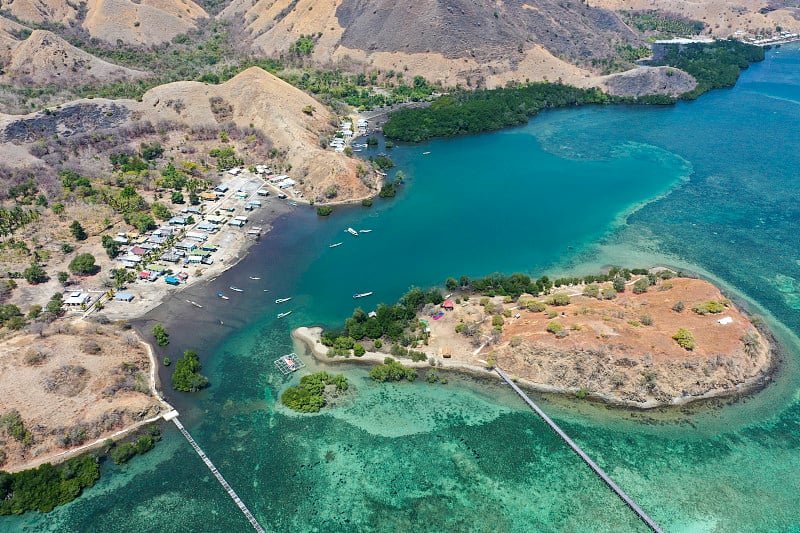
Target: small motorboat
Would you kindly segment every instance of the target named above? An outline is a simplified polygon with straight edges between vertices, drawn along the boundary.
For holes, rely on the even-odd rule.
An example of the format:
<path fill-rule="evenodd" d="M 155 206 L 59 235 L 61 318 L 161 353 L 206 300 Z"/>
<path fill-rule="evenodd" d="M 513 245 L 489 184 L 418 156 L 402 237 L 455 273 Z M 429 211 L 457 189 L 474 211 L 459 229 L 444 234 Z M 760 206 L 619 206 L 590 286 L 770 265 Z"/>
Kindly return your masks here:
<path fill-rule="evenodd" d="M 427 152 L 423 152 L 423 155 L 428 155 L 432 152 L 429 151 L 425 151 Z"/>
<path fill-rule="evenodd" d="M 283 318 L 291 314 L 293 312 L 291 311 L 286 311 L 288 312 L 284 312 L 277 315 L 277 318 Z"/>
<path fill-rule="evenodd" d="M 202 308 L 203 307 L 202 305 L 190 300 L 186 300 L 187 302 L 194 306 L 198 308 Z"/>
<path fill-rule="evenodd" d="M 275 303 L 278 304 L 286 302 L 292 299 L 291 297 L 286 297 L 288 298 L 280 298 L 275 300 Z"/>
<path fill-rule="evenodd" d="M 366 292 L 364 293 L 357 293 L 352 295 L 353 299 L 356 299 L 365 297 L 369 296 L 373 294 L 373 292 Z"/>
<path fill-rule="evenodd" d="M 334 248 L 339 246 L 343 244 L 343 242 L 338 242 L 329 245 L 329 248 Z"/>
<path fill-rule="evenodd" d="M 358 231 L 361 233 L 369 233 L 373 231 L 370 229 L 362 229 Z"/>
<path fill-rule="evenodd" d="M 250 276 L 249 279 L 254 280 L 259 280 L 262 278 L 258 277 Z"/>
<path fill-rule="evenodd" d="M 220 292 L 216 294 L 218 295 L 217 296 L 222 299 L 228 300 L 229 298 L 229 297 Z"/>
<path fill-rule="evenodd" d="M 357 237 L 359 234 L 358 232 L 351 227 L 349 227 L 345 230 L 352 235 Z"/>
<path fill-rule="evenodd" d="M 243 292 L 243 289 L 234 286 L 230 286 L 229 289 L 234 291 L 237 292 Z"/>

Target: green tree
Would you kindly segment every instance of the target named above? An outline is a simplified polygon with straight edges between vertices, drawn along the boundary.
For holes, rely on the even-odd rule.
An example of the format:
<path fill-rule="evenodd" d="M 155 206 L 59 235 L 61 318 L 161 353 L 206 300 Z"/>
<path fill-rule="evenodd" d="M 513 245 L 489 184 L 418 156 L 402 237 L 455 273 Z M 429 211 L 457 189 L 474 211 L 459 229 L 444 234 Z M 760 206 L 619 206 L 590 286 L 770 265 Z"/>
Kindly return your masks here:
<path fill-rule="evenodd" d="M 175 204 L 181 204 L 185 203 L 185 201 L 182 193 L 178 191 L 174 191 L 171 195 L 171 202 Z"/>
<path fill-rule="evenodd" d="M 70 229 L 73 236 L 77 241 L 82 241 L 87 239 L 88 237 L 82 225 L 75 219 L 70 226 Z"/>
<path fill-rule="evenodd" d="M 152 333 L 155 338 L 158 345 L 163 347 L 169 345 L 169 335 L 163 325 L 159 323 L 155 325 L 152 329 Z"/>
<path fill-rule="evenodd" d="M 613 288 L 617 293 L 621 293 L 625 292 L 626 286 L 626 279 L 620 276 L 616 277 L 613 281 Z"/>
<path fill-rule="evenodd" d="M 332 207 L 328 206 L 321 206 L 317 207 L 317 215 L 320 216 L 329 216 L 333 211 Z"/>
<path fill-rule="evenodd" d="M 170 211 L 168 207 L 158 202 L 154 202 L 151 206 L 151 211 L 155 217 L 161 220 L 167 220 L 172 216 Z"/>
<path fill-rule="evenodd" d="M 634 294 L 642 294 L 647 292 L 650 285 L 648 278 L 640 278 L 635 282 L 633 286 L 633 290 Z"/>
<path fill-rule="evenodd" d="M 76 256 L 70 263 L 68 268 L 72 273 L 80 275 L 89 275 L 93 274 L 97 271 L 97 267 L 95 264 L 95 260 L 94 256 L 88 253 L 83 253 Z"/>
<path fill-rule="evenodd" d="M 101 238 L 101 243 L 103 247 L 107 253 L 108 257 L 113 259 L 118 255 L 121 247 L 121 244 L 108 235 L 103 235 Z"/>
<path fill-rule="evenodd" d="M 61 271 L 59 271 L 57 277 L 58 275 L 58 280 L 61 284 L 66 286 L 67 283 L 69 279 L 69 275 L 67 272 Z"/>
<path fill-rule="evenodd" d="M 448 278 L 447 278 L 445 282 L 445 286 L 447 290 L 452 291 L 458 288 L 458 281 L 454 278 L 450 277 Z"/>
<path fill-rule="evenodd" d="M 209 383 L 208 379 L 200 373 L 201 365 L 198 354 L 192 350 L 186 350 L 183 357 L 177 360 L 175 364 L 175 370 L 172 377 L 172 384 L 174 389 L 186 392 L 193 392 L 206 387 Z"/>
<path fill-rule="evenodd" d="M 23 271 L 23 276 L 30 284 L 34 285 L 45 282 L 49 279 L 46 273 L 40 264 L 34 261 L 28 268 Z"/>

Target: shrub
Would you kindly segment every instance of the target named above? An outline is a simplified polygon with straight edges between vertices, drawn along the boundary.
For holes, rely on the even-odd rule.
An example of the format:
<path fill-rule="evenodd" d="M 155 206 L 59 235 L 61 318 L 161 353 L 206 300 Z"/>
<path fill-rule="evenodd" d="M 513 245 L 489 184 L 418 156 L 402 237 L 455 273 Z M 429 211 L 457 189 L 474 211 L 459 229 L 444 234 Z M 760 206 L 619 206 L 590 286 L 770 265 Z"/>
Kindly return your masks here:
<path fill-rule="evenodd" d="M 317 207 L 317 215 L 320 216 L 329 216 L 333 211 L 332 207 L 328 206 L 321 206 Z"/>
<path fill-rule="evenodd" d="M 647 292 L 650 285 L 648 278 L 640 278 L 635 282 L 633 286 L 633 290 L 634 294 L 642 294 Z"/>
<path fill-rule="evenodd" d="M 364 355 L 366 351 L 363 345 L 356 343 L 353 348 L 353 352 L 356 357 L 360 357 Z"/>
<path fill-rule="evenodd" d="M 676 312 L 681 312 L 685 309 L 685 305 L 682 301 L 678 301 L 672 306 L 672 310 Z"/>
<path fill-rule="evenodd" d="M 613 282 L 613 288 L 617 293 L 621 293 L 625 291 L 626 285 L 625 286 L 626 280 L 622 277 L 616 277 Z"/>
<path fill-rule="evenodd" d="M 648 326 L 652 326 L 653 324 L 653 320 L 651 316 L 647 315 L 642 315 L 639 319 L 640 323 L 643 325 Z"/>
<path fill-rule="evenodd" d="M 46 282 L 49 278 L 39 263 L 33 262 L 28 268 L 23 271 L 23 276 L 29 283 L 33 285 Z"/>
<path fill-rule="evenodd" d="M 554 293 L 549 302 L 550 304 L 556 306 L 564 306 L 569 305 L 570 301 L 570 297 L 565 293 Z"/>
<path fill-rule="evenodd" d="M 544 303 L 539 301 L 534 300 L 527 302 L 527 308 L 529 311 L 536 312 L 540 312 L 544 311 L 546 307 Z"/>
<path fill-rule="evenodd" d="M 701 315 L 710 314 L 715 314 L 722 313 L 725 309 L 726 306 L 724 302 L 720 301 L 710 300 L 697 305 L 692 308 L 693 311 Z"/>
<path fill-rule="evenodd" d="M 371 207 L 373 204 L 373 200 L 370 198 L 364 198 L 366 199 L 362 199 L 361 204 L 362 206 L 367 207 Z"/>
<path fill-rule="evenodd" d="M 590 297 L 598 298 L 600 294 L 600 289 L 599 285 L 595 284 L 589 284 L 584 287 L 583 291 L 583 295 Z"/>
<path fill-rule="evenodd" d="M 75 240 L 80 241 L 87 240 L 88 236 L 85 231 L 81 224 L 75 219 L 70 226 L 70 230 Z"/>
<path fill-rule="evenodd" d="M 551 333 L 556 334 L 560 332 L 564 329 L 563 325 L 559 322 L 555 320 L 552 320 L 552 321 L 548 323 L 546 330 Z"/>
<path fill-rule="evenodd" d="M 672 337 L 678 344 L 680 346 L 690 352 L 696 346 L 694 338 L 691 332 L 683 328 L 679 328 L 679 329 Z"/>

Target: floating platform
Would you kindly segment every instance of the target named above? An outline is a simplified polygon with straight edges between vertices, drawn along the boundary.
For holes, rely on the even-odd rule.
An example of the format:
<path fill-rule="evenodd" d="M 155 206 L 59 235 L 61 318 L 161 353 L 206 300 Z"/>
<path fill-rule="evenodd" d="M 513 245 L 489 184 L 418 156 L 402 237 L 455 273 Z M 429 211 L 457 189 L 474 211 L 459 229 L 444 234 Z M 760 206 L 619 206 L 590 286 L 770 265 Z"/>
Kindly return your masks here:
<path fill-rule="evenodd" d="M 290 374 L 306 366 L 297 356 L 294 352 L 283 356 L 273 362 L 274 364 L 279 371 L 284 375 Z"/>

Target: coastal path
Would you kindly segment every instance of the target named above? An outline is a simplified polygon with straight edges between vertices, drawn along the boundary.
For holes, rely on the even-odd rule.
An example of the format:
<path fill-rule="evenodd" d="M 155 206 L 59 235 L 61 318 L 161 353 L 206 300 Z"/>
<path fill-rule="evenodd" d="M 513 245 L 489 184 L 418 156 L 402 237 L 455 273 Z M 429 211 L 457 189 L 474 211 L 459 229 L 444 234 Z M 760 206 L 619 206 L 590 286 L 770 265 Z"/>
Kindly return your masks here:
<path fill-rule="evenodd" d="M 630 496 L 621 489 L 582 449 L 535 403 L 499 368 L 495 367 L 497 373 L 536 413 L 550 428 L 554 430 L 563 441 L 590 467 L 629 508 L 634 511 L 642 521 L 656 533 L 663 533 L 663 531 L 654 520 L 647 515 Z"/>
<path fill-rule="evenodd" d="M 224 478 L 178 419 L 177 416 L 171 418 L 172 421 L 181 432 L 219 482 L 228 493 L 255 530 L 259 533 L 264 533 L 266 532 L 242 501 L 233 489 Z"/>

